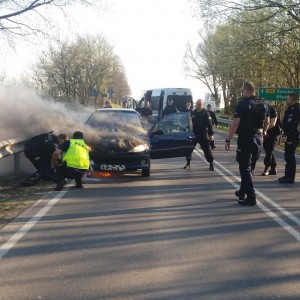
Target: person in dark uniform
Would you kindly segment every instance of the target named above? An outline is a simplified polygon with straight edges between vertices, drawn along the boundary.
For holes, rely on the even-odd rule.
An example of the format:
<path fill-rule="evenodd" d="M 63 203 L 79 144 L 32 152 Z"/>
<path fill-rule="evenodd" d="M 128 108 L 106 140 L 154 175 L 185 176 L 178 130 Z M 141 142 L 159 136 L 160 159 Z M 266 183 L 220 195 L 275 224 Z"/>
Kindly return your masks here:
<path fill-rule="evenodd" d="M 177 109 L 175 106 L 172 98 L 169 98 L 167 101 L 167 105 L 165 107 L 162 112 L 162 118 L 163 118 L 168 115 L 173 113 L 177 113 L 178 110 Z"/>
<path fill-rule="evenodd" d="M 265 168 L 262 174 L 262 176 L 272 175 L 276 175 L 277 173 L 276 167 L 277 165 L 274 153 L 274 150 L 278 141 L 281 132 L 281 128 L 280 119 L 276 109 L 271 105 L 269 103 L 270 119 L 270 124 L 265 136 L 263 138 L 263 147 L 265 151 L 265 155 L 264 162 Z"/>
<path fill-rule="evenodd" d="M 295 179 L 296 171 L 296 163 L 295 152 L 299 142 L 299 126 L 300 116 L 299 97 L 296 93 L 292 93 L 288 95 L 287 104 L 288 107 L 284 113 L 284 117 L 282 121 L 282 128 L 283 132 L 282 141 L 284 144 L 286 165 L 285 166 L 285 175 L 279 179 L 279 183 L 294 183 Z"/>
<path fill-rule="evenodd" d="M 25 186 L 31 186 L 36 184 L 41 180 L 47 180 L 51 179 L 53 171 L 51 164 L 51 158 L 53 153 L 62 142 L 67 138 L 67 134 L 62 134 L 55 136 L 52 131 L 47 133 L 37 135 L 28 140 L 25 144 L 24 149 L 24 153 L 27 159 L 33 164 L 37 171 L 24 180 L 21 184 Z"/>
<path fill-rule="evenodd" d="M 235 192 L 235 195 L 239 197 L 238 203 L 241 205 L 249 205 L 251 206 L 256 205 L 256 194 L 253 186 L 252 175 L 254 169 L 257 161 L 260 155 L 263 141 L 263 135 L 268 128 L 270 120 L 269 119 L 269 108 L 266 100 L 258 98 L 255 94 L 255 85 L 251 82 L 245 82 L 242 89 L 243 99 L 238 102 L 232 123 L 229 129 L 228 135 L 225 141 L 225 150 L 230 150 L 230 142 L 236 132 L 238 135 L 236 155 L 236 159 L 239 164 L 239 169 L 241 177 L 241 182 L 240 189 Z M 245 200 L 245 195 L 247 196 Z"/>
<path fill-rule="evenodd" d="M 143 117 L 148 119 L 153 113 L 152 109 L 150 108 L 150 104 L 149 100 L 145 100 L 144 108 L 143 106 L 139 111 L 140 115 Z"/>
<path fill-rule="evenodd" d="M 180 111 L 182 112 L 187 112 L 191 113 L 192 111 L 192 103 L 188 101 L 187 103 L 186 101 L 185 108 Z M 191 167 L 190 163 L 192 158 L 192 153 L 190 153 L 190 154 L 186 156 L 186 166 L 185 164 L 184 169 L 190 169 Z"/>
<path fill-rule="evenodd" d="M 209 164 L 209 170 L 214 170 L 214 166 L 213 164 L 214 158 L 211 151 L 210 140 L 213 140 L 213 134 L 214 134 L 210 115 L 204 107 L 204 100 L 200 99 L 196 103 L 196 108 L 191 113 L 194 135 L 195 133 L 197 143 L 199 143 L 203 151 L 205 157 Z M 190 161 L 187 161 L 187 165 L 190 165 Z"/>
<path fill-rule="evenodd" d="M 211 104 L 208 104 L 207 106 L 207 110 L 211 117 L 213 127 L 218 125 L 217 117 L 216 116 L 215 112 L 211 110 Z M 215 149 L 216 147 L 215 148 L 215 143 L 213 139 L 211 142 L 210 140 L 211 148 L 211 149 Z"/>

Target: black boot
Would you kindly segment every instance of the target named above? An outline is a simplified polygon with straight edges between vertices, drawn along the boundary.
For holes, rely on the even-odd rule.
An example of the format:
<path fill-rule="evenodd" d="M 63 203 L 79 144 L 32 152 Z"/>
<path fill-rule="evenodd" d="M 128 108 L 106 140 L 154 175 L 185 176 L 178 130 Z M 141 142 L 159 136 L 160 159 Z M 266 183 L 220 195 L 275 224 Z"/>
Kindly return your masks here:
<path fill-rule="evenodd" d="M 269 175 L 277 175 L 277 169 L 275 167 L 271 167 L 270 172 L 269 170 Z"/>

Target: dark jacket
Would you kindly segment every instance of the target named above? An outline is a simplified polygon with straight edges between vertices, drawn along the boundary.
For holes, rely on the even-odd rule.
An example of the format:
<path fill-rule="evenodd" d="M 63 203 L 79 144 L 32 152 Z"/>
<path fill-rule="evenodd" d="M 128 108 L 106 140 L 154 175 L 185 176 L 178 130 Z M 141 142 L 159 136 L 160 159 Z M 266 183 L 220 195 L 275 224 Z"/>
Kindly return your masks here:
<path fill-rule="evenodd" d="M 256 96 L 252 96 L 244 98 L 238 102 L 234 116 L 234 118 L 240 118 L 240 123 L 237 132 L 239 134 L 251 134 L 255 133 L 258 129 L 263 130 L 265 118 L 270 115 L 269 110 L 269 106 L 265 99 L 261 99 Z"/>
<path fill-rule="evenodd" d="M 214 134 L 212 125 L 211 118 L 207 110 L 206 109 L 202 109 L 199 113 L 196 109 L 191 112 L 191 113 L 193 125 L 193 130 L 194 134 L 198 137 L 204 134 L 209 134 L 207 135 L 212 136 Z"/>
<path fill-rule="evenodd" d="M 210 115 L 212 121 L 212 125 L 216 125 L 217 127 L 218 124 L 215 112 L 211 111 L 208 111 L 208 112 Z"/>
<path fill-rule="evenodd" d="M 290 142 L 299 138 L 299 131 L 300 111 L 300 107 L 299 103 L 296 103 L 286 109 L 282 123 L 283 135 L 285 135 Z"/>
<path fill-rule="evenodd" d="M 162 113 L 162 117 L 164 117 L 168 115 L 173 113 L 177 113 L 177 108 L 173 105 L 166 105 L 166 106 L 163 111 Z"/>

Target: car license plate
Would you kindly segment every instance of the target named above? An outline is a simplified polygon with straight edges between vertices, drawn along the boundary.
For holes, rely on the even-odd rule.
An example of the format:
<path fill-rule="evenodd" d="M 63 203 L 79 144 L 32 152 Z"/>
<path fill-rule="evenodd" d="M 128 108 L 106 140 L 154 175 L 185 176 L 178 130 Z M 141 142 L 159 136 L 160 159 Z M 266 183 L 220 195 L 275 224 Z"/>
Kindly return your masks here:
<path fill-rule="evenodd" d="M 115 165 L 107 164 L 104 164 L 100 165 L 100 170 L 111 171 L 125 171 L 125 165 Z"/>

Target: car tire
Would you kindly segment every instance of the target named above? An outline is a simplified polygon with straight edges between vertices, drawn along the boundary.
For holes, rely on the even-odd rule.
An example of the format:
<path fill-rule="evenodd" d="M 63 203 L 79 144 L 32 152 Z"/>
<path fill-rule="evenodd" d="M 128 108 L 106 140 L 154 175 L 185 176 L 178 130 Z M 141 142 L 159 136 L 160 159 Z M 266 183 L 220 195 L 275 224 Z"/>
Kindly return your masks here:
<path fill-rule="evenodd" d="M 150 175 L 150 168 L 146 168 L 148 169 L 142 169 L 142 177 L 149 177 Z"/>

